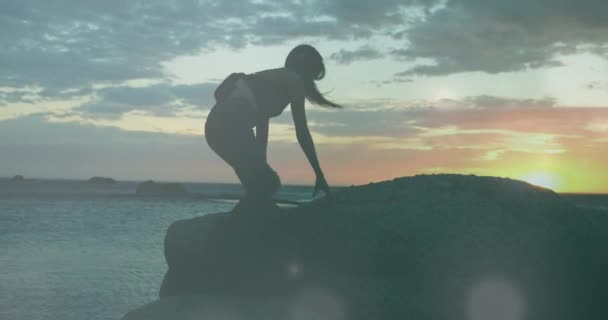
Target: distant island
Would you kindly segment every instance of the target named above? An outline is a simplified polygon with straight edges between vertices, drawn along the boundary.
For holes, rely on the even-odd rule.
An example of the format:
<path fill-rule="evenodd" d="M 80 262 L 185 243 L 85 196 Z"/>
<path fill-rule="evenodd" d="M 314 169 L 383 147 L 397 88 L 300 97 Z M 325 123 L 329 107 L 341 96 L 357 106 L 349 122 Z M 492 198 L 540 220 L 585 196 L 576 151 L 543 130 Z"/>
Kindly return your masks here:
<path fill-rule="evenodd" d="M 117 182 L 114 179 L 105 177 L 92 177 L 87 181 L 88 183 L 101 184 L 113 184 Z"/>
<path fill-rule="evenodd" d="M 15 175 L 14 177 L 10 179 L 11 181 L 16 182 L 20 182 L 25 180 L 24 176 L 22 175 Z"/>
<path fill-rule="evenodd" d="M 136 194 L 141 195 L 169 195 L 174 196 L 183 195 L 187 195 L 189 194 L 183 185 L 176 183 L 159 183 L 149 180 L 150 181 L 143 182 L 137 185 Z"/>

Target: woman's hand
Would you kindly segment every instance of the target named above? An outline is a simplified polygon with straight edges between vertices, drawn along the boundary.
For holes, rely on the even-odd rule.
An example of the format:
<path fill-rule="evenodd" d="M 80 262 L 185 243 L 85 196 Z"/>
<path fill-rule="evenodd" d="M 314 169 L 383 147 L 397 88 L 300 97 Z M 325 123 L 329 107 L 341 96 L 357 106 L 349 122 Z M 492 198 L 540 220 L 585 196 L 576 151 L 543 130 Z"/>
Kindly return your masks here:
<path fill-rule="evenodd" d="M 325 194 L 325 196 L 329 196 L 330 192 L 330 189 L 328 184 L 323 175 L 317 175 L 316 181 L 313 193 L 314 198 L 319 191 L 323 191 Z"/>

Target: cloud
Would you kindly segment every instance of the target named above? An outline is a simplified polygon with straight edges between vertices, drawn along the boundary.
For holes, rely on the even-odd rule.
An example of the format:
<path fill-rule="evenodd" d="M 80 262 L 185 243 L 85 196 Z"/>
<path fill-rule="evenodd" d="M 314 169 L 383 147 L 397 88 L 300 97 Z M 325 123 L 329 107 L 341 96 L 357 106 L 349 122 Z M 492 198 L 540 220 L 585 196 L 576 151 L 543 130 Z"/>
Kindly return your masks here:
<path fill-rule="evenodd" d="M 548 134 L 558 135 L 557 140 L 564 139 L 588 139 L 599 138 L 606 133 L 595 131 L 590 131 L 590 125 L 594 128 L 596 123 L 608 122 L 608 108 L 560 107 L 562 108 L 508 108 L 502 109 L 498 108 L 439 110 L 422 114 L 416 119 L 415 126 L 422 128 L 456 128 L 461 131 L 472 130 L 494 130 L 496 135 L 500 132 L 518 132 Z"/>
<path fill-rule="evenodd" d="M 444 8 L 436 11 L 423 22 L 415 25 L 405 32 L 395 37 L 403 37 L 404 47 L 393 51 L 394 56 L 405 59 L 430 58 L 434 63 L 415 66 L 399 74 L 402 75 L 440 75 L 463 72 L 479 72 L 496 73 L 555 66 L 560 65 L 557 55 L 578 52 L 592 52 L 606 56 L 608 52 L 608 22 L 603 16 L 608 9 L 608 3 L 602 0 L 579 1 L 575 0 L 517 0 L 513 1 L 493 0 L 486 1 L 474 0 L 453 0 L 448 2 Z"/>
<path fill-rule="evenodd" d="M 485 95 L 480 96 L 466 97 L 462 99 L 442 99 L 436 102 L 434 107 L 440 109 L 528 109 L 549 108 L 553 108 L 556 103 L 555 99 L 549 97 L 540 99 L 523 99 L 500 97 Z"/>
<path fill-rule="evenodd" d="M 328 135 L 350 136 L 354 137 L 363 136 L 398 136 L 418 131 L 406 122 L 412 120 L 412 114 L 406 111 L 388 110 L 366 111 L 342 110 L 333 112 L 323 112 L 309 113 L 309 117 L 314 123 L 310 126 L 314 131 Z"/>
<path fill-rule="evenodd" d="M 586 125 L 585 128 L 586 129 L 590 131 L 599 133 L 603 133 L 605 132 L 608 136 L 608 115 L 607 117 L 603 119 L 603 121 L 598 117 Z"/>
<path fill-rule="evenodd" d="M 424 145 L 429 145 L 444 149 L 463 149 L 480 150 L 484 153 L 476 159 L 487 161 L 488 160 L 496 160 L 502 154 L 506 152 L 513 152 L 537 154 L 559 154 L 567 152 L 560 139 L 567 138 L 579 138 L 579 136 L 565 135 L 557 133 L 533 132 L 499 129 L 464 129 L 454 125 L 447 125 L 447 126 L 428 128 L 421 128 L 422 132 L 419 135 Z"/>
<path fill-rule="evenodd" d="M 8 105 L 10 103 L 19 103 L 17 102 L 26 103 L 34 103 L 35 99 L 36 91 L 29 90 L 23 89 L 17 89 L 1 88 L 0 93 L 0 107 Z"/>
<path fill-rule="evenodd" d="M 496 73 L 559 65 L 558 55 L 576 52 L 591 52 L 608 57 L 608 24 L 603 16 L 608 4 L 601 0 L 516 0 L 512 1 L 492 0 L 376 0 L 293 1 L 273 0 L 260 1 L 250 0 L 199 0 L 67 1 L 22 0 L 0 3 L 0 26 L 4 30 L 0 42 L 0 88 L 10 88 L 17 91 L 8 92 L 0 91 L 0 105 L 18 102 L 34 103 L 41 100 L 74 98 L 94 94 L 99 86 L 124 86 L 126 82 L 137 79 L 169 80 L 163 65 L 175 57 L 222 49 L 239 50 L 251 44 L 263 45 L 285 43 L 295 39 L 332 40 L 367 40 L 369 44 L 356 48 L 338 50 L 330 58 L 343 64 L 384 57 L 387 53 L 376 48 L 375 41 L 392 35 L 399 46 L 391 51 L 391 57 L 415 61 L 429 61 L 398 73 L 396 78 L 376 84 L 381 85 L 409 81 L 411 75 L 440 75 L 473 71 Z M 86 106 L 91 111 L 113 110 L 113 114 L 128 108 L 123 101 L 107 101 Z M 147 99 L 158 101 L 179 94 L 158 92 L 130 99 L 143 103 Z M 96 92 L 100 96 L 110 93 Z"/>
<path fill-rule="evenodd" d="M 419 117 L 419 113 L 431 111 L 429 107 L 421 107 L 416 103 L 387 100 L 362 99 L 348 102 L 345 108 L 337 110 L 330 110 L 309 106 L 307 110 L 307 117 L 309 126 L 312 131 L 325 136 L 351 137 L 356 140 L 367 136 L 376 137 L 387 137 L 407 135 L 418 131 L 412 124 Z M 285 112 L 282 116 L 271 120 L 271 124 L 294 125 L 290 112 Z"/>
<path fill-rule="evenodd" d="M 598 81 L 588 81 L 590 82 L 586 82 L 583 86 L 587 89 L 591 90 L 595 90 L 608 91 L 608 83 L 606 83 Z"/>
<path fill-rule="evenodd" d="M 55 118 L 55 115 L 37 114 L 14 119 L 0 121 L 0 145 L 44 145 L 48 146 L 71 145 L 116 145 L 120 144 L 133 145 L 141 145 L 157 143 L 163 144 L 182 143 L 191 143 L 200 140 L 200 137 L 177 135 L 149 132 L 127 131 L 112 127 L 98 126 L 90 124 L 75 122 L 56 122 L 50 121 L 51 116 Z"/>
<path fill-rule="evenodd" d="M 372 27 L 383 27 L 387 25 L 403 25 L 405 21 L 403 17 L 399 13 L 400 9 L 405 5 L 421 4 L 424 5 L 435 1 L 408 1 L 392 0 L 376 1 L 372 2 L 364 0 L 336 0 L 334 1 L 319 1 L 316 3 L 321 8 L 319 11 L 330 15 L 341 21 L 351 21 L 355 25 L 366 25 Z"/>
<path fill-rule="evenodd" d="M 503 161 L 506 155 L 514 153 L 523 155 L 555 156 L 569 153 L 580 145 L 587 145 L 591 148 L 598 148 L 598 143 L 605 140 L 604 124 L 608 112 L 608 108 L 553 108 L 553 100 L 549 98 L 539 99 L 513 99 L 489 96 L 478 96 L 451 101 L 451 107 L 438 106 L 428 102 L 429 106 L 425 108 L 416 107 L 408 108 L 403 105 L 399 108 L 379 108 L 371 102 L 372 108 L 350 109 L 328 112 L 309 112 L 310 128 L 316 133 L 315 142 L 331 146 L 361 145 L 373 150 L 411 150 L 440 154 L 444 151 L 469 156 L 469 166 L 481 166 L 477 161 L 488 162 Z"/>
<path fill-rule="evenodd" d="M 191 106 L 201 109 L 211 107 L 214 103 L 213 92 L 218 84 L 214 83 L 206 83 L 187 85 L 175 85 L 167 83 L 161 83 L 143 87 L 121 86 L 104 88 L 97 91 L 95 99 L 75 109 L 75 111 L 91 116 L 98 117 L 117 118 L 126 113 L 133 111 L 143 111 L 153 115 L 166 116 L 174 115 L 179 111 Z"/>
<path fill-rule="evenodd" d="M 366 137 L 372 137 L 375 142 L 390 143 L 380 138 L 401 138 L 413 136 L 422 132 L 421 126 L 440 127 L 447 125 L 460 125 L 472 122 L 485 128 L 486 124 L 476 122 L 477 119 L 487 119 L 487 121 L 498 121 L 500 116 L 513 114 L 517 111 L 533 113 L 537 123 L 541 113 L 546 112 L 550 121 L 554 104 L 554 100 L 550 98 L 536 99 L 518 99 L 483 95 L 458 99 L 445 99 L 437 101 L 403 101 L 381 100 L 363 100 L 351 101 L 346 108 L 338 110 L 308 109 L 307 116 L 311 130 L 325 137 L 334 137 L 334 141 L 347 141 L 349 136 L 353 142 Z M 277 119 L 272 119 L 272 124 L 292 125 L 291 115 L 286 114 Z M 506 128 L 509 124 L 508 117 L 504 122 Z"/>
<path fill-rule="evenodd" d="M 334 60 L 338 63 L 347 65 L 355 61 L 364 60 L 371 60 L 381 58 L 384 56 L 381 52 L 374 48 L 368 45 L 364 45 L 354 50 L 350 50 L 342 49 L 335 53 L 331 54 L 330 59 Z"/>
<path fill-rule="evenodd" d="M 408 78 L 404 78 L 399 76 L 395 76 L 390 79 L 381 81 L 370 81 L 378 87 L 381 87 L 385 85 L 401 84 L 406 83 L 412 83 L 414 79 Z"/>
<path fill-rule="evenodd" d="M 378 30 L 403 23 L 404 12 L 397 10 L 408 5 L 425 6 L 433 2 L 420 0 L 400 1 L 391 0 L 375 1 L 373 5 L 365 1 L 284 1 L 280 0 L 254 1 L 239 0 L 231 1 L 210 0 L 204 1 L 149 0 L 118 1 L 61 1 L 24 0 L 4 2 L 0 5 L 0 25 L 4 31 L 0 43 L 3 49 L 0 53 L 0 87 L 42 87 L 45 93 L 52 94 L 67 89 L 86 88 L 98 82 L 120 83 L 131 79 L 152 78 L 166 78 L 161 63 L 177 56 L 192 54 L 221 47 L 240 48 L 252 43 L 259 44 L 279 43 L 305 36 L 334 39 L 368 38 Z"/>
<path fill-rule="evenodd" d="M 0 54 L 0 61 L 3 66 L 0 79 L 0 86 L 22 87 L 36 86 L 53 91 L 83 87 L 99 82 L 117 83 L 132 79 L 165 77 L 160 63 L 178 55 L 195 53 L 215 42 L 227 45 L 240 46 L 233 38 L 238 38 L 239 27 L 226 24 L 226 20 L 256 16 L 262 12 L 267 6 L 243 1 L 232 9 L 227 7 L 227 2 L 167 1 L 77 1 L 58 0 L 53 2 L 25 0 L 16 2 L 2 3 L 0 21 L 3 28 L 3 36 L 0 43 L 4 49 Z"/>

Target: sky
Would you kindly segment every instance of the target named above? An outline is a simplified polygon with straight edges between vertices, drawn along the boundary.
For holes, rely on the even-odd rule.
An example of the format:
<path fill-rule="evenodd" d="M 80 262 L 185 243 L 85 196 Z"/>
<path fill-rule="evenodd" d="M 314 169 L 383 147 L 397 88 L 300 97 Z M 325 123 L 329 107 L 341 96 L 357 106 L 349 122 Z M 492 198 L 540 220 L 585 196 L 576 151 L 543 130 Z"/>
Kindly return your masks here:
<path fill-rule="evenodd" d="M 332 100 L 346 106 L 340 110 L 329 110 L 307 104 L 307 116 L 322 168 L 330 185 L 362 184 L 418 174 L 453 173 L 500 176 L 523 180 L 561 192 L 608 192 L 608 19 L 608 2 L 601 0 L 290 0 L 138 0 L 128 1 L 6 0 L 0 4 L 0 176 L 22 175 L 39 178 L 87 178 L 100 175 L 126 180 L 237 182 L 234 172 L 204 142 L 203 125 L 213 102 L 212 92 L 220 81 L 232 72 L 253 72 L 282 66 L 287 53 L 297 44 L 307 43 L 316 47 L 324 57 L 328 75 L 317 84 Z M 312 184 L 314 174 L 297 143 L 289 108 L 271 121 L 268 157 L 284 184 Z"/>

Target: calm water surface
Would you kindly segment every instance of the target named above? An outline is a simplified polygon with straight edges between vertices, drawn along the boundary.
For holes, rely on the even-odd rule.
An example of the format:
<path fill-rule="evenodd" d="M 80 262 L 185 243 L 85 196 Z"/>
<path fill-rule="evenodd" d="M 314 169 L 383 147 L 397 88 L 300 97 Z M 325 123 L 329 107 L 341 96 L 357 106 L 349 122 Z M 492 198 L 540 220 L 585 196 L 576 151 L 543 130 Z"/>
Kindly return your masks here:
<path fill-rule="evenodd" d="M 122 185 L 120 195 L 81 194 L 77 195 L 9 195 L 0 193 L 0 319 L 55 319 L 70 320 L 119 319 L 129 310 L 156 299 L 166 267 L 163 254 L 163 239 L 167 228 L 173 221 L 231 209 L 234 204 L 229 202 L 199 200 L 184 198 L 175 199 L 128 196 L 129 190 Z M 292 197 L 300 191 L 286 189 L 286 198 Z"/>

